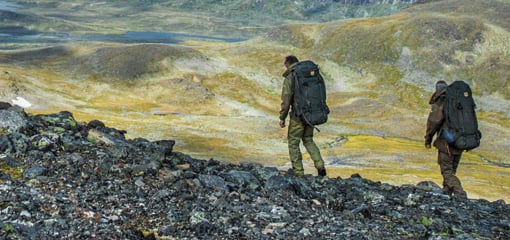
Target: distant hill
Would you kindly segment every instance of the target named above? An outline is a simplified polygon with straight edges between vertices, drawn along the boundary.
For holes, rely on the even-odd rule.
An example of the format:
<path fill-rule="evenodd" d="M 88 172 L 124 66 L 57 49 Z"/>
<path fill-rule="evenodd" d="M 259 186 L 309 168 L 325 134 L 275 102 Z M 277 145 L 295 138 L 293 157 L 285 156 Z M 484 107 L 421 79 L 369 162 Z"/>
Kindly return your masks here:
<path fill-rule="evenodd" d="M 41 32 L 77 34 L 92 33 L 117 33 L 125 31 L 185 32 L 189 33 L 233 37 L 252 37 L 262 34 L 274 26 L 296 21 L 307 22 L 325 22 L 340 19 L 373 17 L 389 15 L 411 5 L 416 0 L 346 0 L 338 1 L 334 0 L 324 1 L 307 0 L 297 1 L 286 0 L 282 1 L 255 1 L 237 0 L 223 1 L 219 2 L 215 0 L 193 1 L 184 0 L 170 1 L 140 1 L 136 0 L 92 2 L 79 0 L 61 1 L 50 0 L 34 1 L 24 1 L 14 0 L 8 2 L 17 3 L 12 7 L 0 8 L 0 16 L 3 20 L 0 24 L 0 29 L 13 26 L 30 26 L 30 29 Z"/>
<path fill-rule="evenodd" d="M 510 48 L 508 37 L 507 25 L 510 21 L 505 21 L 510 4 L 497 1 L 474 1 L 473 5 L 460 1 L 442 1 L 435 3 L 415 6 L 389 17 L 339 21 L 315 25 L 287 25 L 276 29 L 267 35 L 265 39 L 312 50 L 316 56 L 326 58 L 340 64 L 358 68 L 364 71 L 377 71 L 381 69 L 380 63 L 385 71 L 375 74 L 386 80 L 389 86 L 394 86 L 395 82 L 400 80 L 424 88 L 428 87 L 438 78 L 444 78 L 448 80 L 461 79 L 476 83 L 476 88 L 489 95 L 496 93 L 508 101 L 510 96 L 508 64 Z M 475 14 L 476 9 L 482 9 L 479 14 Z M 459 10 L 455 10 L 455 6 L 463 6 Z M 393 75 L 389 77 L 380 74 Z"/>

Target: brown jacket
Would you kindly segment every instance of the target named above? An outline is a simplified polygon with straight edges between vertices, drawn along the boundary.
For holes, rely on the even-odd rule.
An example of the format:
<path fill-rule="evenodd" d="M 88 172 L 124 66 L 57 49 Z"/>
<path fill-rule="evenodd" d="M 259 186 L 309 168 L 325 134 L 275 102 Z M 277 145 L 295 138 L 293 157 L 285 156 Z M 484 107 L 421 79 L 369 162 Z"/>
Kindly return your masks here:
<path fill-rule="evenodd" d="M 429 104 L 431 104 L 431 110 L 428 116 L 427 123 L 427 127 L 425 137 L 425 143 L 430 144 L 435 134 L 436 138 L 433 144 L 440 152 L 456 155 L 462 154 L 462 150 L 457 149 L 449 145 L 445 138 L 442 136 L 441 131 L 443 129 L 447 129 L 447 122 L 445 121 L 445 117 L 443 109 L 443 105 L 445 97 L 446 88 L 440 90 L 435 92 L 431 97 Z"/>

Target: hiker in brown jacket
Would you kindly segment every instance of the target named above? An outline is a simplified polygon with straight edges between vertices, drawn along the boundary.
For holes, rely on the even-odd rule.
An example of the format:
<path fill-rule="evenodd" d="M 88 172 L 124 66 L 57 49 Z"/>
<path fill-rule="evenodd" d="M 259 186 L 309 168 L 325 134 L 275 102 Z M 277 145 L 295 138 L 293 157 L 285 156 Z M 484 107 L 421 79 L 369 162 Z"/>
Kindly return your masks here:
<path fill-rule="evenodd" d="M 449 145 L 442 133 L 442 129 L 447 129 L 443 108 L 443 104 L 445 97 L 446 88 L 448 85 L 445 81 L 441 80 L 436 83 L 436 89 L 429 102 L 431 105 L 431 110 L 428 116 L 427 123 L 427 128 L 425 136 L 425 148 L 431 148 L 432 140 L 435 134 L 436 136 L 434 143 L 433 142 L 434 147 L 438 149 L 438 163 L 440 167 L 443 178 L 443 191 L 449 195 L 462 198 L 467 198 L 467 194 L 463 189 L 460 181 L 456 174 L 457 168 L 461 158 L 462 150 L 457 149 Z"/>

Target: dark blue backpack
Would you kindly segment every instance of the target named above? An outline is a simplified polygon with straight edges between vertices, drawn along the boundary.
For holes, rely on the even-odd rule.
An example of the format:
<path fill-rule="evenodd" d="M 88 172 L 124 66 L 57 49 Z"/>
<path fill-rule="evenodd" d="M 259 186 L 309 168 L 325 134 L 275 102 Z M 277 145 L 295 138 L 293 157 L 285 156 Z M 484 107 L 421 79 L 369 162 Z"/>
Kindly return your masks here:
<path fill-rule="evenodd" d="M 292 86 L 294 98 L 293 101 L 293 112 L 296 116 L 301 117 L 306 124 L 313 126 L 325 123 L 328 119 L 329 109 L 326 103 L 326 88 L 324 80 L 320 73 L 318 65 L 308 59 L 307 61 L 302 61 L 296 64 L 291 71 L 292 77 Z"/>
<path fill-rule="evenodd" d="M 447 122 L 448 129 L 444 129 L 444 136 L 452 147 L 462 150 L 470 150 L 479 146 L 482 135 L 478 128 L 477 116 L 475 110 L 476 106 L 472 96 L 471 90 L 468 84 L 463 81 L 455 81 L 446 88 L 446 95 L 444 103 L 444 109 L 445 119 Z"/>

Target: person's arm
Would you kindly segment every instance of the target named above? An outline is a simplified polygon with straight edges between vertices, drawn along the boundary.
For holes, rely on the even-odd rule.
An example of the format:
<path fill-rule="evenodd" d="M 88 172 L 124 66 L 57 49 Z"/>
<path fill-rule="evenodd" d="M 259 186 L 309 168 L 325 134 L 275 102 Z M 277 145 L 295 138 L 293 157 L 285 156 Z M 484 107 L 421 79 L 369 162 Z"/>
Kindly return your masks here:
<path fill-rule="evenodd" d="M 438 101 L 432 104 L 431 105 L 431 110 L 428 116 L 427 121 L 427 127 L 425 137 L 425 145 L 428 149 L 429 148 L 432 141 L 433 136 L 440 130 L 442 126 L 444 121 L 443 102 L 442 100 L 438 100 Z"/>
<path fill-rule="evenodd" d="M 282 89 L 281 101 L 282 99 L 281 105 L 281 109 L 279 113 L 279 116 L 280 122 L 283 121 L 285 123 L 285 119 L 286 119 L 289 113 L 291 104 L 292 94 L 291 90 L 290 81 L 288 78 L 285 78 Z M 284 124 L 283 124 L 284 127 L 286 125 Z M 280 127 L 282 125 L 281 122 Z"/>

